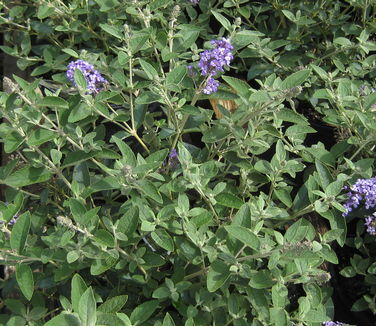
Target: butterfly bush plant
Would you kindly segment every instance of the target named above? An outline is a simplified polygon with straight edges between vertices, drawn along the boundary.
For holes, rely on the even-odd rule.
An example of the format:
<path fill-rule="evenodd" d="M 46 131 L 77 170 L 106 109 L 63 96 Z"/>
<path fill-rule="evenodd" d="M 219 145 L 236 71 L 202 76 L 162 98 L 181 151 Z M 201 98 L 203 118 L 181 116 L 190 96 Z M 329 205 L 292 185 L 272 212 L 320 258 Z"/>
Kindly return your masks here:
<path fill-rule="evenodd" d="M 266 326 L 374 325 L 376 309 L 375 213 L 376 199 L 374 153 L 376 137 L 375 80 L 374 5 L 369 1 L 326 1 L 148 0 L 22 1 L 0 1 L 0 23 L 4 33 L 3 55 L 17 58 L 17 67 L 26 72 L 26 79 L 15 74 L 4 78 L 0 99 L 0 135 L 3 146 L 0 209 L 0 247 L 1 277 L 0 326 L 102 326 L 171 325 Z"/>

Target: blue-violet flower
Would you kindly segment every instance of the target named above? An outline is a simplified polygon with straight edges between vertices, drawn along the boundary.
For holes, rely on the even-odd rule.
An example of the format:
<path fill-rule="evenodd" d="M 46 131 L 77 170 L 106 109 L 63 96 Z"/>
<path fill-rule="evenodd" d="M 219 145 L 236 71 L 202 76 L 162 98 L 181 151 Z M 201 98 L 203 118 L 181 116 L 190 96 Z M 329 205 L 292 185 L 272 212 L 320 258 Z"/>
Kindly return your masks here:
<path fill-rule="evenodd" d="M 201 70 L 201 75 L 208 77 L 207 82 L 203 91 L 204 94 L 210 94 L 217 91 L 219 84 L 220 83 L 213 78 L 218 72 L 222 72 L 224 71 L 223 67 L 230 64 L 231 60 L 233 59 L 233 55 L 231 51 L 233 47 L 228 39 L 224 38 L 220 40 L 212 40 L 210 44 L 215 45 L 215 48 L 208 50 L 206 50 L 200 54 L 200 60 L 198 66 Z"/>
<path fill-rule="evenodd" d="M 339 322 L 330 321 L 326 321 L 321 324 L 324 326 L 340 326 L 344 325 L 343 323 Z"/>
<path fill-rule="evenodd" d="M 343 214 L 343 216 L 347 216 L 353 209 L 358 208 L 362 202 L 367 210 L 376 207 L 376 177 L 368 179 L 358 179 L 355 184 L 349 188 L 347 187 L 345 188 L 351 190 L 347 193 L 348 199 L 344 205 L 346 210 Z"/>
<path fill-rule="evenodd" d="M 367 226 L 367 232 L 372 235 L 376 235 L 376 212 L 371 215 L 365 218 L 365 226 Z"/>
<path fill-rule="evenodd" d="M 87 92 L 90 94 L 94 93 L 98 93 L 102 89 L 102 85 L 109 82 L 96 70 L 95 70 L 94 66 L 87 62 L 83 60 L 77 60 L 69 63 L 66 74 L 67 79 L 71 82 L 76 86 L 76 83 L 74 79 L 74 73 L 76 69 L 79 69 L 85 77 L 87 84 Z"/>

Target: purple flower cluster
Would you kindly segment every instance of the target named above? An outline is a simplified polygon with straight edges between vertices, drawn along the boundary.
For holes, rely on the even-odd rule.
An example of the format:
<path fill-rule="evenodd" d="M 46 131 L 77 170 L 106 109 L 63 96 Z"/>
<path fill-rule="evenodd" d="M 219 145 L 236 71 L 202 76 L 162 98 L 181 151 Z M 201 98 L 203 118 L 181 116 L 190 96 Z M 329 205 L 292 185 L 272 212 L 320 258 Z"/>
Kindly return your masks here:
<path fill-rule="evenodd" d="M 371 215 L 365 218 L 365 226 L 367 226 L 367 232 L 372 235 L 376 235 L 376 212 Z"/>
<path fill-rule="evenodd" d="M 340 326 L 344 325 L 343 323 L 339 322 L 330 321 L 326 321 L 321 324 L 324 326 Z"/>
<path fill-rule="evenodd" d="M 353 209 L 358 208 L 362 202 L 367 210 L 376 207 L 376 177 L 368 179 L 358 179 L 355 184 L 350 187 L 350 191 L 347 193 L 348 199 L 344 205 L 346 210 L 343 214 L 343 216 L 347 216 Z"/>
<path fill-rule="evenodd" d="M 15 214 L 7 223 L 9 225 L 14 225 L 16 223 L 19 216 L 19 213 Z M 0 225 L 5 223 L 5 221 L 1 220 L 0 221 Z"/>
<path fill-rule="evenodd" d="M 223 67 L 230 64 L 231 60 L 233 59 L 233 55 L 231 51 L 233 47 L 228 39 L 223 38 L 220 40 L 212 40 L 210 44 L 215 45 L 215 48 L 208 50 L 206 50 L 200 54 L 200 60 L 198 66 L 201 70 L 201 75 L 208 77 L 207 82 L 203 91 L 204 94 L 210 94 L 218 90 L 219 82 L 214 79 L 214 76 L 219 72 L 224 72 Z"/>
<path fill-rule="evenodd" d="M 89 94 L 97 93 L 103 88 L 100 86 L 109 82 L 104 78 L 101 75 L 97 70 L 95 70 L 94 66 L 83 60 L 77 60 L 69 63 L 66 74 L 67 79 L 71 82 L 76 86 L 76 83 L 74 79 L 74 73 L 76 69 L 79 69 L 85 77 L 87 84 L 87 90 Z"/>
<path fill-rule="evenodd" d="M 199 0 L 189 0 L 192 4 L 197 5 L 199 2 Z"/>

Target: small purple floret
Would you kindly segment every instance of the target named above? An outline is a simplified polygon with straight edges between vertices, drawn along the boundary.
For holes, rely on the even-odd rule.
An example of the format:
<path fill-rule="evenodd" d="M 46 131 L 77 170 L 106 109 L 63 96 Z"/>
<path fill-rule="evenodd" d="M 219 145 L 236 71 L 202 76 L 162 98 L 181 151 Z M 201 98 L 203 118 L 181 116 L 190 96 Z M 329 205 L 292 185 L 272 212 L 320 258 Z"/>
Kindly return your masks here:
<path fill-rule="evenodd" d="M 358 179 L 355 184 L 350 187 L 350 191 L 347 193 L 348 199 L 344 205 L 346 210 L 343 214 L 344 217 L 348 215 L 352 210 L 358 208 L 360 204 L 364 204 L 364 207 L 368 210 L 376 207 L 376 177 L 368 179 Z"/>
<path fill-rule="evenodd" d="M 224 72 L 224 66 L 228 66 L 233 59 L 233 55 L 231 51 L 233 47 L 228 39 L 223 38 L 220 40 L 212 40 L 211 44 L 215 46 L 215 48 L 208 50 L 206 50 L 200 54 L 200 60 L 198 66 L 201 71 L 201 75 L 208 77 L 208 79 L 205 88 L 203 89 L 203 93 L 210 94 L 218 90 L 219 82 L 212 78 L 219 72 Z"/>
<path fill-rule="evenodd" d="M 192 4 L 197 5 L 199 2 L 199 0 L 189 0 Z"/>
<path fill-rule="evenodd" d="M 94 67 L 94 66 L 87 62 L 83 60 L 77 60 L 69 63 L 67 69 L 66 76 L 69 81 L 73 83 L 73 85 L 77 86 L 74 77 L 74 73 L 76 69 L 79 69 L 85 77 L 87 84 L 87 90 L 89 94 L 97 93 L 103 89 L 103 84 L 107 84 L 108 82 Z"/>
<path fill-rule="evenodd" d="M 326 321 L 321 324 L 324 326 L 340 326 L 344 325 L 343 323 L 339 322 L 330 321 Z"/>
<path fill-rule="evenodd" d="M 365 226 L 367 226 L 367 232 L 372 235 L 376 235 L 376 212 L 371 215 L 365 218 Z"/>

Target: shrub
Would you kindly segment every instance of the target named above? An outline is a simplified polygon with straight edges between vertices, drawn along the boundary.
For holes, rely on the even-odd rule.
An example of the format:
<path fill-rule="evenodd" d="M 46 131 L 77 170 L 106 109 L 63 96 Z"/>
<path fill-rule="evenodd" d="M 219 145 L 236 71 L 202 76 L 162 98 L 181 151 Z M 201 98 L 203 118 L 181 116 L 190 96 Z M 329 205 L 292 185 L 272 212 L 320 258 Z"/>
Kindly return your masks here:
<path fill-rule="evenodd" d="M 372 13 L 373 5 L 366 1 L 279 1 L 187 1 L 155 0 L 122 2 L 117 0 L 69 1 L 51 0 L 2 3 L 1 25 L 7 30 L 3 52 L 18 58 L 17 67 L 30 70 L 30 80 L 6 79 L 10 91 L 0 94 L 1 115 L 0 135 L 11 160 L 0 168 L 0 181 L 6 186 L 1 204 L 1 258 L 7 269 L 2 284 L 3 309 L 0 325 L 90 326 L 161 325 L 331 325 L 357 322 L 343 312 L 351 307 L 369 317 L 375 313 L 375 237 L 364 229 L 374 227 L 374 207 L 359 199 L 349 217 L 346 186 L 356 191 L 357 179 L 373 180 L 375 132 L 374 52 Z M 349 307 L 342 308 L 334 298 L 331 279 L 342 276 L 357 279 Z M 335 254 L 343 250 L 351 256 L 350 262 Z M 361 325 L 372 324 L 371 317 Z"/>

